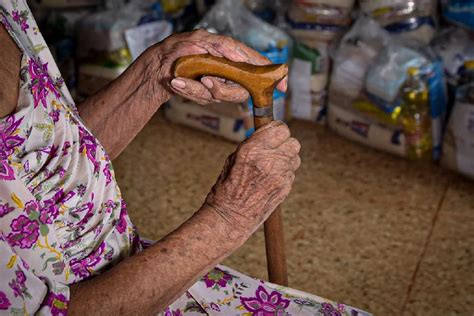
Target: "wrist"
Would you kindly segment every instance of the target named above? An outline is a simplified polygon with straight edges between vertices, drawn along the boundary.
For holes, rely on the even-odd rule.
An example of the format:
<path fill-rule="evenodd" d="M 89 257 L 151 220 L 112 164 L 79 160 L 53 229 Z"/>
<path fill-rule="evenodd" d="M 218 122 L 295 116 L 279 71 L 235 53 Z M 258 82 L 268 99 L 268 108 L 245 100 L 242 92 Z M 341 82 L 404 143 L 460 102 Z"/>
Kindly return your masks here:
<path fill-rule="evenodd" d="M 241 226 L 223 216 L 215 207 L 205 202 L 198 211 L 192 217 L 202 221 L 203 219 L 208 225 L 210 230 L 212 230 L 217 242 L 219 242 L 224 249 L 228 251 L 228 255 L 239 248 L 249 237 L 245 232 L 247 230 L 241 229 Z"/>
<path fill-rule="evenodd" d="M 153 102 L 160 105 L 168 101 L 171 95 L 167 87 L 167 80 L 170 80 L 163 74 L 162 65 L 162 50 L 160 44 L 156 44 L 145 51 L 137 60 L 141 63 L 142 73 L 142 85 L 145 95 Z"/>

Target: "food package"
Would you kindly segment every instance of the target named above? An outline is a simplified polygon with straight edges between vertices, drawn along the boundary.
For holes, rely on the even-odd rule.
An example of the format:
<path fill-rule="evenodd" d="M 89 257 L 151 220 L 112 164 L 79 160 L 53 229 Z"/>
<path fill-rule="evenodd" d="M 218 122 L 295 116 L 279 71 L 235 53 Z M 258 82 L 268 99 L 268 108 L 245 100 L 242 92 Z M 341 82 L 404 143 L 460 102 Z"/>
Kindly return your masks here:
<path fill-rule="evenodd" d="M 260 53 L 268 58 L 274 63 L 287 63 L 288 59 L 290 39 L 288 35 L 280 29 L 261 20 L 254 15 L 239 1 L 225 0 L 220 0 L 206 15 L 196 28 L 203 28 L 210 32 L 224 35 L 232 37 L 242 42 L 255 49 Z M 281 120 L 286 120 L 286 95 L 276 90 L 273 95 L 274 119 Z M 250 99 L 247 106 L 251 111 L 253 108 L 252 99 Z"/>
<path fill-rule="evenodd" d="M 360 0 L 360 8 L 362 12 L 373 18 L 383 27 L 396 37 L 407 39 L 414 40 L 421 45 L 427 45 L 434 36 L 436 28 L 436 0 Z"/>
<path fill-rule="evenodd" d="M 442 165 L 448 168 L 459 172 L 464 175 L 474 179 L 474 82 L 461 86 L 456 93 L 456 101 L 451 114 L 445 135 L 443 146 L 443 153 L 441 161 Z"/>
<path fill-rule="evenodd" d="M 171 34 L 172 28 L 168 22 L 150 19 L 151 13 L 154 8 L 152 1 L 144 2 L 134 1 L 120 7 L 108 9 L 91 14 L 82 19 L 78 26 L 77 53 L 80 62 L 78 89 L 81 94 L 88 95 L 96 91 L 121 74 L 130 64 L 136 58 L 148 47 L 158 42 Z"/>
<path fill-rule="evenodd" d="M 465 63 L 474 60 L 474 33 L 468 31 L 459 27 L 449 27 L 449 28 L 441 30 L 437 36 L 432 41 L 431 46 L 437 55 L 441 58 L 443 65 L 446 78 L 448 84 L 449 102 L 448 108 L 451 108 L 454 103 L 456 90 L 459 85 L 466 83 L 465 76 L 466 70 L 464 66 Z"/>
<path fill-rule="evenodd" d="M 352 21 L 351 15 L 354 4 L 354 0 L 339 0 L 335 1 L 325 0 L 293 0 L 290 5 L 287 17 L 287 21 L 291 30 L 291 34 L 299 41 L 311 46 L 315 42 L 325 41 L 329 42 L 335 39 L 347 30 Z"/>
<path fill-rule="evenodd" d="M 314 47 L 310 47 L 300 42 L 295 42 L 294 45 L 291 64 L 290 68 L 289 81 L 291 113 L 293 117 L 320 123 L 325 123 L 327 91 L 326 89 L 328 80 L 329 68 L 328 43 L 324 42 L 315 43 Z"/>
<path fill-rule="evenodd" d="M 425 83 L 429 97 L 427 101 L 431 118 L 431 129 L 433 148 L 433 158 L 439 159 L 441 147 L 442 133 L 447 101 L 446 96 L 445 82 L 441 63 L 431 51 L 412 48 L 398 44 L 391 39 L 391 35 L 384 30 L 373 20 L 367 17 L 361 17 L 341 41 L 334 56 L 334 62 L 329 90 L 329 98 L 328 121 L 331 128 L 345 136 L 376 148 L 404 156 L 406 143 L 403 129 L 400 122 L 401 104 L 400 90 L 407 78 L 407 70 L 411 67 L 419 70 L 421 80 Z M 357 122 L 356 129 L 351 122 Z"/>
<path fill-rule="evenodd" d="M 253 123 L 252 114 L 247 107 L 241 104 L 229 103 L 221 103 L 202 106 L 178 96 L 174 96 L 168 103 L 165 108 L 165 115 L 170 121 L 186 125 L 224 138 L 231 141 L 238 142 L 242 141 L 252 133 L 253 129 Z"/>
<path fill-rule="evenodd" d="M 442 14 L 444 18 L 451 22 L 469 29 L 474 32 L 474 0 L 441 0 L 442 10 Z"/>
<path fill-rule="evenodd" d="M 346 0 L 329 1 L 325 0 L 293 0 L 290 4 L 287 19 L 289 30 L 295 41 L 293 48 L 289 85 L 291 94 L 291 107 L 293 117 L 321 123 L 325 122 L 328 77 L 330 69 L 329 45 L 346 31 L 352 21 L 351 15 L 354 1 Z"/>

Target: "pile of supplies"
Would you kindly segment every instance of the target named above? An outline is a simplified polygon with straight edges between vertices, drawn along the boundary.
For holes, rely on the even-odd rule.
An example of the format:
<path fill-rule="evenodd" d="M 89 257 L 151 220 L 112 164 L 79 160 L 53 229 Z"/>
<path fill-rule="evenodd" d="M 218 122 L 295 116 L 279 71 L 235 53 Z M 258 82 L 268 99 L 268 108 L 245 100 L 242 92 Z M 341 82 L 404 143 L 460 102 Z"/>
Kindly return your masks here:
<path fill-rule="evenodd" d="M 287 94 L 274 90 L 274 119 L 289 121 L 294 118 L 325 124 L 342 136 L 370 147 L 414 160 L 439 161 L 441 165 L 474 178 L 474 0 L 214 0 L 83 0 L 79 1 L 57 0 L 33 0 L 31 5 L 38 11 L 45 34 L 69 87 L 83 96 L 90 95 L 118 76 L 148 47 L 175 32 L 203 28 L 210 32 L 233 37 L 260 52 L 273 62 L 289 64 L 289 88 Z M 253 105 L 251 99 L 243 104 L 213 104 L 204 107 L 179 97 L 173 97 L 164 108 L 167 119 L 239 142 L 253 133 Z M 61 7 L 59 11 L 49 11 L 49 7 Z"/>

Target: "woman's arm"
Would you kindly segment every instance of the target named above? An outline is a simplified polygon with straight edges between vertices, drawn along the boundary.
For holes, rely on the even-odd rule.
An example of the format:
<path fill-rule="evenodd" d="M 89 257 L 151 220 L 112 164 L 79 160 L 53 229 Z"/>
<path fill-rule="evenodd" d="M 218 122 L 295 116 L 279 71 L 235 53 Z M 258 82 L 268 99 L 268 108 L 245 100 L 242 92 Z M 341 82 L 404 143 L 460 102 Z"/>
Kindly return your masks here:
<path fill-rule="evenodd" d="M 88 281 L 84 281 L 71 288 L 71 296 L 68 312 L 72 315 L 111 315 L 124 314 L 147 315 L 161 311 L 167 307 L 200 277 L 241 245 L 264 221 L 288 195 L 294 179 L 294 172 L 300 165 L 299 151 L 300 145 L 296 139 L 291 138 L 288 128 L 282 122 L 272 122 L 256 132 L 227 159 L 223 172 L 209 194 L 202 208 L 176 230 L 146 250 L 125 260 L 110 270 Z"/>
<path fill-rule="evenodd" d="M 243 102 L 249 97 L 248 92 L 238 85 L 227 82 L 211 77 L 203 77 L 200 82 L 184 78 L 174 78 L 171 73 L 173 64 L 180 56 L 208 53 L 217 56 L 223 56 L 234 61 L 258 64 L 265 64 L 270 63 L 267 59 L 245 45 L 230 38 L 209 33 L 202 30 L 172 35 L 162 42 L 151 47 L 146 51 L 116 80 L 78 106 L 78 110 L 86 125 L 101 142 L 112 159 L 119 155 L 121 151 L 125 148 L 162 104 L 167 101 L 172 93 L 181 95 L 200 104 L 223 101 L 236 102 Z M 277 86 L 282 90 L 286 89 L 286 79 Z"/>

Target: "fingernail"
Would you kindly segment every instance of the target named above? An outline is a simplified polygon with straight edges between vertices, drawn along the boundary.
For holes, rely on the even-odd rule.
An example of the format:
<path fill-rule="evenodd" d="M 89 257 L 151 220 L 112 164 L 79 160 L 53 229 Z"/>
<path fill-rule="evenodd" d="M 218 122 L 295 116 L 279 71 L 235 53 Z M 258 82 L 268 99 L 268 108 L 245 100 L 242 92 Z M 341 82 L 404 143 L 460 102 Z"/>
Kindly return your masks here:
<path fill-rule="evenodd" d="M 172 86 L 178 89 L 184 89 L 186 86 L 186 84 L 184 80 L 178 79 L 176 78 L 172 80 L 171 83 Z"/>
<path fill-rule="evenodd" d="M 240 47 L 237 47 L 236 50 L 237 53 L 243 61 L 248 61 L 249 57 Z"/>
<path fill-rule="evenodd" d="M 208 78 L 202 78 L 201 81 L 205 87 L 206 86 L 208 89 L 212 89 L 213 87 L 213 81 Z"/>

